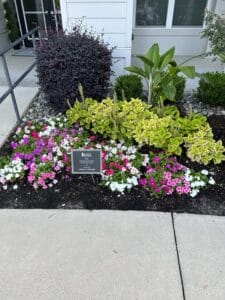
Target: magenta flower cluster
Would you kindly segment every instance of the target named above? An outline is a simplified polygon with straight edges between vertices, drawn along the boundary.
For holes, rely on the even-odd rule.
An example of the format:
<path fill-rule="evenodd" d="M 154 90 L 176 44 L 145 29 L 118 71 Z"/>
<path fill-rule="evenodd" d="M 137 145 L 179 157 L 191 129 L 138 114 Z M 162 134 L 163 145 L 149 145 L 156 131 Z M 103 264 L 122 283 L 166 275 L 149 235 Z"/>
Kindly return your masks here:
<path fill-rule="evenodd" d="M 144 177 L 140 179 L 140 185 L 149 191 L 149 192 L 158 196 L 163 195 L 170 195 L 176 192 L 181 195 L 182 194 L 189 194 L 191 191 L 190 183 L 187 179 L 186 181 L 185 172 L 188 168 L 177 162 L 176 158 L 172 157 L 169 158 L 164 155 L 164 153 L 160 153 L 156 155 L 153 153 L 150 154 L 150 159 L 149 163 L 146 167 L 146 171 Z"/>
<path fill-rule="evenodd" d="M 38 124 L 30 122 L 23 128 L 18 127 L 14 140 L 11 144 L 13 151 L 12 161 L 18 158 L 23 161 L 28 183 L 32 185 L 36 189 L 40 187 L 44 189 L 51 187 L 58 182 L 57 176 L 61 174 L 65 177 L 69 176 L 71 170 L 70 161 L 70 153 L 72 148 L 79 148 L 86 140 L 86 136 L 83 128 L 76 124 L 72 127 L 67 123 L 67 118 L 61 116 L 47 120 L 42 124 Z"/>

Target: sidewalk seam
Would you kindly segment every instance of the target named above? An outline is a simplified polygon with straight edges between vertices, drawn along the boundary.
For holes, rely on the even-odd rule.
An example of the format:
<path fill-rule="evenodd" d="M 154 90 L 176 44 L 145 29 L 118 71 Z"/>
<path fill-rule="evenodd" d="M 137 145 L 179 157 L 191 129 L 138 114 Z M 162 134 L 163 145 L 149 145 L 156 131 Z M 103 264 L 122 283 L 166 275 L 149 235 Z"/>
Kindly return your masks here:
<path fill-rule="evenodd" d="M 175 229 L 174 218 L 173 212 L 171 212 L 171 217 L 173 230 L 175 246 L 176 247 L 176 251 L 178 266 L 180 277 L 181 284 L 183 297 L 183 300 L 186 300 L 184 284 L 184 282 L 183 278 L 181 265 L 179 253 L 177 242 L 176 231 Z"/>

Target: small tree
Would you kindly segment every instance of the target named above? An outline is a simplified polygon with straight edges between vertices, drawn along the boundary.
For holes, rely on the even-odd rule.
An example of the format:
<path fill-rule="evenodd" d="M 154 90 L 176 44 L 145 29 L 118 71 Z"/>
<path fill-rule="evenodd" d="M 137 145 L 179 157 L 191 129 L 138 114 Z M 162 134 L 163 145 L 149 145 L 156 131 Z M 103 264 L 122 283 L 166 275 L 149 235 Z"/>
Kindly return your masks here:
<path fill-rule="evenodd" d="M 224 64 L 225 62 L 225 19 L 222 18 L 218 15 L 209 11 L 207 11 L 205 17 L 205 21 L 206 27 L 203 31 L 202 34 L 202 38 L 208 38 L 210 43 L 211 48 L 211 52 L 207 53 L 219 57 Z"/>

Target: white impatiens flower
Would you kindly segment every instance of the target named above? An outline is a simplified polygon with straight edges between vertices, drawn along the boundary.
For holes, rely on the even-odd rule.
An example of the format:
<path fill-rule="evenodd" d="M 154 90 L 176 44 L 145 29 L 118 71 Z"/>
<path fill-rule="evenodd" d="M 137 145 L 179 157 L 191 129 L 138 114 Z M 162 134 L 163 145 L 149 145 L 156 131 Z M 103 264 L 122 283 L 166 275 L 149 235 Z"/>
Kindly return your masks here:
<path fill-rule="evenodd" d="M 117 152 L 117 148 L 115 147 L 114 147 L 111 149 L 111 153 L 114 154 L 118 153 Z"/>
<path fill-rule="evenodd" d="M 137 177 L 133 176 L 131 178 L 127 178 L 127 182 L 135 186 L 139 184 L 138 183 Z"/>
<path fill-rule="evenodd" d="M 190 194 L 191 197 L 195 197 L 199 192 L 199 189 L 193 189 Z"/>
<path fill-rule="evenodd" d="M 117 182 L 112 182 L 111 181 L 110 186 L 111 191 L 116 191 L 117 187 Z"/>
<path fill-rule="evenodd" d="M 4 177 L 9 181 L 12 179 L 13 175 L 12 174 L 8 174 Z"/>
<path fill-rule="evenodd" d="M 130 173 L 133 175 L 138 175 L 139 174 L 139 170 L 137 168 L 133 167 L 130 168 Z"/>
<path fill-rule="evenodd" d="M 16 184 L 14 185 L 13 186 L 14 191 L 15 190 L 18 189 L 18 185 Z"/>
<path fill-rule="evenodd" d="M 101 145 L 97 143 L 95 146 L 97 149 L 101 149 L 102 146 Z"/>
<path fill-rule="evenodd" d="M 215 183 L 215 181 L 211 176 L 208 182 L 209 184 L 214 185 Z"/>
<path fill-rule="evenodd" d="M 201 172 L 202 174 L 207 176 L 209 174 L 208 170 L 205 169 L 201 170 Z"/>

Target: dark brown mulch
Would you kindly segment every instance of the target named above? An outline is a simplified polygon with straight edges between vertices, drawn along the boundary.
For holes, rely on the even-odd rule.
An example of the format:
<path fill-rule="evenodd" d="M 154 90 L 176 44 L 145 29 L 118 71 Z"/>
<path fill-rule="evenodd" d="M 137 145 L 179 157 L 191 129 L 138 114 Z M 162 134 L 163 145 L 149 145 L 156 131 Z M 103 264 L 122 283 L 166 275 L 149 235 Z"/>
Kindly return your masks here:
<path fill-rule="evenodd" d="M 129 210 L 142 210 L 174 212 L 182 212 L 217 215 L 225 215 L 225 162 L 219 165 L 210 164 L 207 169 L 215 173 L 214 178 L 217 185 L 209 186 L 201 191 L 197 197 L 193 198 L 185 196 L 174 195 L 161 198 L 156 198 L 149 195 L 146 191 L 139 187 L 135 188 L 129 193 L 120 195 L 98 185 L 99 179 L 98 175 L 94 176 L 94 183 L 92 177 L 87 175 L 74 175 L 68 180 L 60 179 L 58 184 L 51 189 L 47 190 L 40 190 L 36 191 L 30 186 L 22 181 L 17 190 L 10 188 L 6 191 L 0 191 L 0 208 L 43 208 L 48 209 L 53 208 L 76 209 L 106 209 Z M 216 139 L 222 139 L 225 145 L 225 116 L 213 116 L 208 118 Z M 198 169 L 207 168 L 191 162 L 184 156 L 179 160 L 192 168 Z M 0 155 L 8 154 L 9 148 L 9 143 L 7 143 L 0 151 Z"/>

